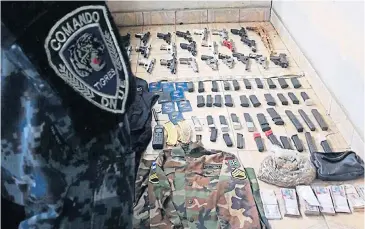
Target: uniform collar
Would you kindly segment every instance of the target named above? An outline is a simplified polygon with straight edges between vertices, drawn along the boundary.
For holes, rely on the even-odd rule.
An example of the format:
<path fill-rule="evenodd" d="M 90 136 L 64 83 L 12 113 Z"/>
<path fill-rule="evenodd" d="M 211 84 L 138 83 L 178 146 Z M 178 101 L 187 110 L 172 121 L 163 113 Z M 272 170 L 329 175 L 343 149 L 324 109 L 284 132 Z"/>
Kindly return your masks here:
<path fill-rule="evenodd" d="M 171 151 L 172 156 L 179 157 L 191 156 L 192 157 L 200 157 L 204 155 L 211 154 L 210 152 L 205 149 L 201 143 L 202 142 L 191 142 L 187 144 L 182 144 L 172 149 L 172 153 Z"/>

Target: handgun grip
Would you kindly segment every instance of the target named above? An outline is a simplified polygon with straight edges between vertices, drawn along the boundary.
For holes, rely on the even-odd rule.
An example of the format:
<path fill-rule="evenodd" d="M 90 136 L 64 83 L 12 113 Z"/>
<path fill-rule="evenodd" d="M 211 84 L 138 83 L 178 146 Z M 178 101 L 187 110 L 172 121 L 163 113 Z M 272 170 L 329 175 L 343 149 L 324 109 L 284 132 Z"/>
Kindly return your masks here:
<path fill-rule="evenodd" d="M 190 35 L 190 32 L 188 31 L 184 32 L 180 31 L 176 31 L 176 35 L 180 37 L 183 37 L 187 35 Z"/>
<path fill-rule="evenodd" d="M 244 56 L 244 54 L 238 53 L 233 53 L 232 55 L 233 57 L 237 57 Z"/>
<path fill-rule="evenodd" d="M 180 31 L 176 31 L 176 35 L 179 37 L 183 37 L 185 33 Z"/>
<path fill-rule="evenodd" d="M 277 56 L 270 56 L 270 60 L 274 62 L 279 60 L 281 58 Z"/>
<path fill-rule="evenodd" d="M 206 55 L 201 55 L 201 60 L 207 60 L 215 58 L 214 57 Z"/>
<path fill-rule="evenodd" d="M 189 44 L 184 43 L 180 43 L 180 47 L 183 49 L 188 49 L 189 45 Z"/>
<path fill-rule="evenodd" d="M 143 38 L 146 39 L 148 39 L 150 35 L 150 32 L 146 32 L 148 33 L 143 34 Z"/>
<path fill-rule="evenodd" d="M 246 37 L 241 37 L 241 41 L 248 45 L 250 47 L 255 46 L 255 41 L 253 40 L 251 40 Z"/>

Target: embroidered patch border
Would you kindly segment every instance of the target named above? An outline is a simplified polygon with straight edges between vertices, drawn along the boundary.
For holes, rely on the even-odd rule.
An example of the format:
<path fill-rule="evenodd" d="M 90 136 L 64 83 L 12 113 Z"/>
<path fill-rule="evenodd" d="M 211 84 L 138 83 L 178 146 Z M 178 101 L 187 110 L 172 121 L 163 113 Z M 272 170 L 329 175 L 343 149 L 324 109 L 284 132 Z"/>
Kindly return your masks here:
<path fill-rule="evenodd" d="M 109 112 L 116 113 L 124 113 L 128 94 L 129 85 L 127 68 L 120 48 L 112 28 L 108 15 L 106 6 L 84 6 L 76 9 L 67 14 L 56 22 L 49 32 L 44 45 L 49 63 L 57 75 L 87 100 L 98 107 Z M 96 43 L 99 47 L 94 47 Z M 102 52 L 102 56 L 97 54 Z M 101 57 L 105 57 L 104 61 Z"/>

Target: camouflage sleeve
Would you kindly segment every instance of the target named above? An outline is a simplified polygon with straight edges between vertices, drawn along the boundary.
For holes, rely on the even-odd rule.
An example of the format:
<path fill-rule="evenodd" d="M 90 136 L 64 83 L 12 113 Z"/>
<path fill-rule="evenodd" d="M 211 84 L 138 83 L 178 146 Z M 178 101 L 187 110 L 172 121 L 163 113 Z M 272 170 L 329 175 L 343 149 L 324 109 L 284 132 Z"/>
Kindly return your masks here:
<path fill-rule="evenodd" d="M 222 165 L 220 180 L 220 184 L 223 190 L 218 194 L 217 201 L 217 210 L 218 218 L 222 228 L 227 229 L 233 228 L 238 229 L 250 228 L 251 229 L 261 229 L 260 220 L 251 189 L 249 180 L 248 180 L 243 166 L 242 166 L 235 155 L 227 154 Z"/>
<path fill-rule="evenodd" d="M 26 215 L 26 219 L 19 224 L 19 229 L 36 228 L 40 227 L 44 229 L 51 228 L 55 228 L 56 222 L 63 208 L 63 201 L 68 185 L 61 171 L 47 164 L 42 163 L 42 160 L 30 160 L 29 156 L 23 153 L 23 161 L 16 164 L 19 165 L 11 169 L 4 166 L 1 167 L 2 175 L 2 186 L 3 196 L 16 203 L 24 205 Z M 17 154 L 14 152 L 6 157 L 8 162 L 16 162 Z M 14 175 L 18 172 L 23 175 L 18 176 Z"/>
<path fill-rule="evenodd" d="M 152 162 L 153 161 L 149 160 L 141 159 L 137 173 L 135 187 L 135 202 L 133 212 L 134 217 L 133 218 L 133 229 L 145 229 L 149 228 L 149 210 L 148 187 L 148 179 Z"/>
<path fill-rule="evenodd" d="M 41 228 L 46 229 L 55 227 L 55 223 L 62 211 L 63 207 L 63 200 L 69 186 L 71 179 L 75 177 L 70 175 L 71 170 L 65 171 L 62 163 L 68 155 L 52 136 L 50 123 L 46 120 L 40 117 L 43 113 L 39 108 L 31 92 L 28 98 L 22 97 L 24 105 L 13 104 L 14 107 L 20 107 L 19 114 L 27 115 L 17 117 L 16 114 L 8 114 L 1 117 L 7 117 L 8 122 L 2 126 L 2 130 L 1 143 L 1 185 L 2 197 L 6 198 L 13 202 L 24 206 L 25 210 L 26 218 L 20 225 L 19 228 Z"/>
<path fill-rule="evenodd" d="M 150 225 L 152 229 L 157 229 L 178 228 L 182 227 L 182 224 L 176 210 L 172 200 L 172 188 L 169 180 L 165 173 L 159 165 L 153 164 L 151 168 L 150 177 L 149 175 L 148 193 L 150 205 Z"/>

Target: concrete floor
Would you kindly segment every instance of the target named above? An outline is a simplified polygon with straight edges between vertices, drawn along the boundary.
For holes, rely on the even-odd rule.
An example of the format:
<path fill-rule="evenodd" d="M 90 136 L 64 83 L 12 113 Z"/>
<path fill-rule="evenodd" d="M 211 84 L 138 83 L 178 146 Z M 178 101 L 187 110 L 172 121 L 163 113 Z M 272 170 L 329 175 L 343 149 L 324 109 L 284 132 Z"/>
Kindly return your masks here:
<path fill-rule="evenodd" d="M 191 116 L 197 116 L 203 125 L 203 130 L 192 134 L 194 140 L 196 134 L 201 134 L 203 143 L 206 148 L 219 149 L 236 154 L 244 166 L 254 168 L 257 174 L 261 161 L 268 155 L 269 141 L 261 130 L 256 116 L 259 112 L 264 114 L 276 136 L 286 136 L 290 138 L 293 134 L 298 134 L 305 148 L 304 154 L 310 156 L 304 135 L 306 131 L 310 132 L 316 143 L 318 151 L 322 150 L 318 138 L 324 135 L 334 151 L 342 151 L 350 149 L 348 145 L 325 110 L 312 86 L 305 76 L 298 79 L 303 86 L 297 90 L 293 88 L 290 79 L 286 80 L 289 85 L 288 89 L 281 89 L 276 78 L 272 80 L 277 85 L 277 89 L 269 89 L 265 78 L 287 74 L 300 74 L 302 71 L 292 57 L 286 46 L 276 32 L 270 22 L 261 22 L 259 23 L 231 23 L 197 24 L 154 26 L 126 27 L 120 29 L 121 36 L 131 32 L 131 43 L 134 49 L 139 43 L 139 39 L 133 37 L 135 33 L 150 31 L 151 35 L 150 42 L 152 46 L 150 58 L 156 58 L 157 62 L 152 73 L 148 74 L 143 67 L 137 65 L 137 61 L 142 55 L 132 50 L 131 59 L 132 71 L 139 77 L 151 82 L 162 80 L 168 80 L 174 82 L 194 81 L 196 91 L 193 93 L 185 92 L 185 96 L 191 104 L 194 111 L 183 113 L 184 118 L 192 123 Z M 262 24 L 269 31 L 276 53 L 287 53 L 290 66 L 286 70 L 270 62 L 269 69 L 265 70 L 262 66 L 253 61 L 250 72 L 245 71 L 245 66 L 241 63 L 236 61 L 235 67 L 231 70 L 219 60 L 219 71 L 214 71 L 200 60 L 200 55 L 211 55 L 210 48 L 201 47 L 201 37 L 193 34 L 193 39 L 197 42 L 198 52 L 197 60 L 199 68 L 199 73 L 195 73 L 186 65 L 178 65 L 176 75 L 171 74 L 165 66 L 160 66 L 159 60 L 171 56 L 165 51 L 161 51 L 159 46 L 166 43 L 156 37 L 157 32 L 169 32 L 173 35 L 171 40 L 177 44 L 177 58 L 190 56 L 189 52 L 180 48 L 178 44 L 187 42 L 182 38 L 178 37 L 172 32 L 200 29 L 206 28 L 210 29 L 227 29 L 243 27 Z M 281 220 L 270 221 L 274 229 L 356 229 L 364 228 L 364 217 L 363 213 L 344 214 L 340 213 L 335 216 L 305 216 L 301 207 L 302 217 L 298 218 L 285 217 Z M 209 107 L 197 108 L 197 94 L 205 96 L 220 94 L 224 102 L 224 95 L 231 95 L 234 101 L 234 107 Z M 265 152 L 258 152 L 252 132 L 248 132 L 242 113 L 249 113 L 253 119 L 257 130 L 261 135 L 266 148 Z M 275 109 L 286 123 L 282 126 L 278 126 L 273 123 L 266 109 L 272 107 L 267 105 L 264 97 L 264 93 L 270 93 L 276 101 Z M 233 142 L 233 147 L 228 148 L 223 141 L 219 123 L 219 115 L 225 115 L 229 125 L 229 134 Z M 240 106 L 239 95 L 249 96 L 255 94 L 262 105 L 256 108 L 252 106 L 245 108 Z M 210 135 L 206 120 L 206 115 L 212 115 L 219 132 L 217 142 L 213 143 L 209 139 Z M 328 131 L 322 131 L 311 113 L 312 108 L 317 109 L 323 116 L 329 127 Z M 233 40 L 237 51 L 249 55 L 251 49 L 242 43 L 239 36 L 232 35 L 229 31 L 229 38 Z M 284 111 L 291 110 L 304 127 L 304 133 L 298 133 Z M 257 34 L 249 32 L 249 37 L 257 42 L 257 54 L 270 55 Z M 223 88 L 223 81 L 219 82 L 219 92 L 212 92 L 210 80 L 228 80 L 231 84 L 231 90 L 226 92 Z M 298 112 L 298 109 L 303 109 L 308 115 L 316 127 L 316 131 L 310 131 Z M 283 216 L 284 210 L 279 188 L 259 181 L 260 189 L 274 189 L 280 204 Z M 241 130 L 234 130 L 230 117 L 231 112 L 237 114 L 243 127 Z M 236 148 L 236 133 L 244 134 L 245 141 L 245 148 L 241 150 Z M 306 106 L 300 95 L 304 90 L 315 103 L 311 106 Z M 150 145 L 145 154 L 146 158 L 154 159 L 158 153 Z M 281 105 L 276 93 L 283 93 L 289 102 L 288 106 Z M 299 104 L 294 104 L 289 100 L 288 92 L 293 92 L 299 100 Z M 241 87 L 240 91 L 234 91 L 232 85 L 232 79 L 237 79 Z M 205 93 L 197 93 L 198 83 L 204 79 Z M 242 78 L 248 78 L 252 85 L 252 89 L 245 89 Z M 257 88 L 254 78 L 260 78 L 264 85 L 263 89 Z M 230 56 L 231 52 L 227 47 L 219 46 L 219 51 Z M 168 116 L 164 114 L 158 114 L 161 124 L 168 121 Z M 220 37 L 209 34 L 209 41 L 215 41 L 219 44 Z M 327 183 L 315 181 L 315 185 L 344 184 L 339 182 Z M 354 184 L 363 184 L 363 180 L 359 180 L 345 183 Z M 161 110 L 161 106 L 156 104 L 156 110 Z"/>

